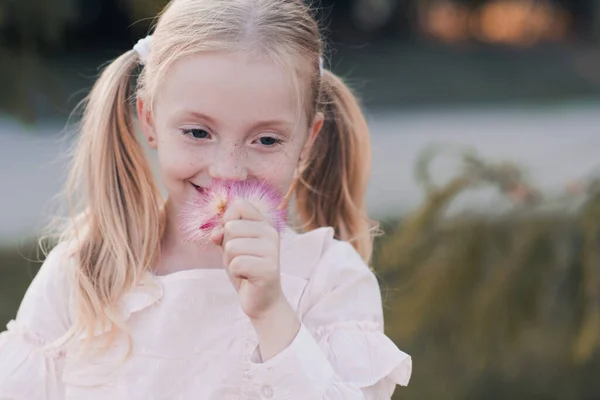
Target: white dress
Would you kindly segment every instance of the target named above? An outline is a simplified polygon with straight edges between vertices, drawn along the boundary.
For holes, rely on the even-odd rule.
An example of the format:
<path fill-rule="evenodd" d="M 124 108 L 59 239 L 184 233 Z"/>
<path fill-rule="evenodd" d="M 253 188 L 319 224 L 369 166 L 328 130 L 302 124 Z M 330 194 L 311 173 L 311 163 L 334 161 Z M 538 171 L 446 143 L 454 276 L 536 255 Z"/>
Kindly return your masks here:
<path fill-rule="evenodd" d="M 73 266 L 67 246 L 62 243 L 53 249 L 26 293 L 16 318 L 0 336 L 0 399 L 38 400 L 83 399 L 89 400 L 154 399 L 299 399 L 351 400 L 356 399 L 390 399 L 397 384 L 406 385 L 411 375 L 412 361 L 383 332 L 382 302 L 376 278 L 349 244 L 334 240 L 332 228 L 322 228 L 303 234 L 286 231 L 281 240 L 282 289 L 302 322 L 300 331 L 288 347 L 264 363 L 256 358 L 258 341 L 250 321 L 241 310 L 235 291 L 223 269 L 187 270 L 160 277 L 151 274 L 124 298 L 121 309 L 133 339 L 132 355 L 124 360 L 128 345 L 125 339 L 116 342 L 107 352 L 87 358 L 77 358 L 78 344 L 50 351 L 40 351 L 42 346 L 62 336 L 69 328 L 74 306 L 67 276 Z M 98 328 L 94 341 L 99 342 L 107 333 Z"/>

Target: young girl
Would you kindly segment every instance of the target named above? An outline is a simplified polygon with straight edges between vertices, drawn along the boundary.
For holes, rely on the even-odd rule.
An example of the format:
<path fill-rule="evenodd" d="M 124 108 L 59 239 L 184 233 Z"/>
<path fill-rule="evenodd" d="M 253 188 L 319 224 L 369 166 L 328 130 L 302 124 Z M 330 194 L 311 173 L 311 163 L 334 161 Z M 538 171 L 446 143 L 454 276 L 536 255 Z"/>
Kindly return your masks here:
<path fill-rule="evenodd" d="M 382 306 L 378 282 L 368 266 L 373 244 L 364 202 L 370 163 L 370 147 L 367 126 L 354 97 L 340 79 L 322 66 L 323 47 L 316 23 L 301 0 L 174 0 L 162 13 L 153 34 L 108 65 L 94 86 L 87 103 L 68 185 L 73 206 L 80 205 L 29 288 L 16 317 L 0 337 L 0 399 L 328 399 L 390 399 L 397 384 L 408 384 L 412 359 L 383 334 Z M 289 228 L 280 234 L 251 203 L 239 200 L 227 209 L 208 246 L 202 247 L 184 240 L 180 219 L 187 200 L 217 180 L 254 180 L 264 180 L 284 193 L 294 193 L 296 214 L 303 224 L 302 232 Z M 131 100 L 135 100 L 141 138 L 155 151 L 167 198 L 164 202 L 134 131 Z M 134 90 L 132 80 L 141 65 Z"/>

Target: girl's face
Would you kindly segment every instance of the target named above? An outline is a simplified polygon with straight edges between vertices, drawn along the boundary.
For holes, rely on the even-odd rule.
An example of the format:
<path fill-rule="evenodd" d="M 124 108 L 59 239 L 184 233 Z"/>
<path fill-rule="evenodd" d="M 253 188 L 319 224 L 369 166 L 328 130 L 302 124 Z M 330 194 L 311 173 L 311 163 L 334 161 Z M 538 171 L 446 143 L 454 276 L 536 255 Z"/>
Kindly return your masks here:
<path fill-rule="evenodd" d="M 180 60 L 169 70 L 156 95 L 152 116 L 142 101 L 138 100 L 138 112 L 144 134 L 152 148 L 157 149 L 161 174 L 171 202 L 176 207 L 210 183 L 214 179 L 242 180 L 256 178 L 267 181 L 284 193 L 288 190 L 300 159 L 307 156 L 309 148 L 322 126 L 323 118 L 320 113 L 309 123 L 303 110 L 299 110 L 296 93 L 286 71 L 276 64 L 256 59 L 245 53 L 212 53 L 199 55 Z"/>

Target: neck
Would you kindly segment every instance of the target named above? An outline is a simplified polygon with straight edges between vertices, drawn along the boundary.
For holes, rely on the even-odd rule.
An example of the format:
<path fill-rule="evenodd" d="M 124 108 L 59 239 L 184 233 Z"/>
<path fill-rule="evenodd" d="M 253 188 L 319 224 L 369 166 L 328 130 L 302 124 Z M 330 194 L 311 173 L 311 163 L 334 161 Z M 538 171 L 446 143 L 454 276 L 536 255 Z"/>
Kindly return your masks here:
<path fill-rule="evenodd" d="M 223 267 L 222 258 L 222 249 L 212 243 L 205 247 L 201 247 L 193 243 L 186 242 L 181 232 L 178 227 L 179 223 L 178 209 L 173 203 L 167 202 L 165 206 L 166 218 L 166 222 L 164 234 L 162 240 L 161 257 L 156 268 L 156 274 L 163 275 L 183 270 L 196 269 L 211 269 Z"/>

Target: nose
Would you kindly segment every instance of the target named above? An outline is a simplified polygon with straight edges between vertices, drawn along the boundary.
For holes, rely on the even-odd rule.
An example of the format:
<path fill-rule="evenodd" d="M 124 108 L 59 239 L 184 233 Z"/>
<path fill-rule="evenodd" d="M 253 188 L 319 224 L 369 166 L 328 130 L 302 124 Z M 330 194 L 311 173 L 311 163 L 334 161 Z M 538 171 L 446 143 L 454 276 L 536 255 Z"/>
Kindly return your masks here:
<path fill-rule="evenodd" d="M 213 160 L 209 168 L 209 174 L 213 179 L 226 180 L 245 180 L 248 175 L 247 169 L 243 162 L 243 158 L 239 151 L 234 150 L 220 151 Z"/>

